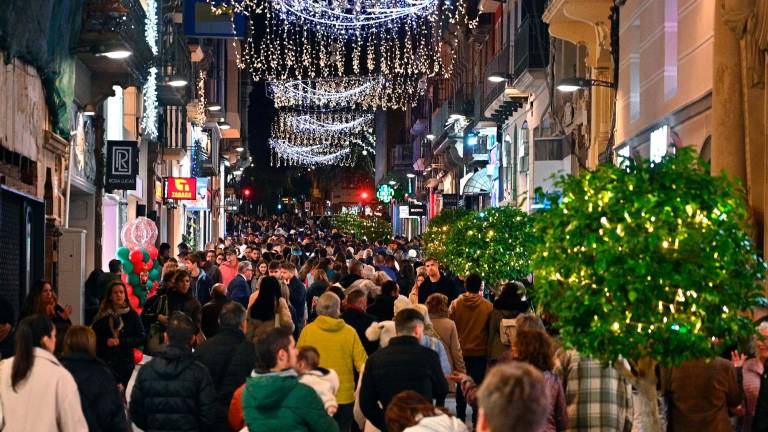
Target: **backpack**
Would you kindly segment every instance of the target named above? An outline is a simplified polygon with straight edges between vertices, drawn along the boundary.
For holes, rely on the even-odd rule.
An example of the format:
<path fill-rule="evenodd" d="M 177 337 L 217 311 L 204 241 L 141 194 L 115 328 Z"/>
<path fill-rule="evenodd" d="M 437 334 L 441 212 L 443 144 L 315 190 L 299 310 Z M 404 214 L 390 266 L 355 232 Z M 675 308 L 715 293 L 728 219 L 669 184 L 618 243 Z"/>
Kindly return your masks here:
<path fill-rule="evenodd" d="M 501 343 L 506 346 L 512 346 L 516 337 L 517 328 L 516 325 L 516 318 L 511 318 L 509 319 L 501 319 L 499 323 L 499 336 Z"/>

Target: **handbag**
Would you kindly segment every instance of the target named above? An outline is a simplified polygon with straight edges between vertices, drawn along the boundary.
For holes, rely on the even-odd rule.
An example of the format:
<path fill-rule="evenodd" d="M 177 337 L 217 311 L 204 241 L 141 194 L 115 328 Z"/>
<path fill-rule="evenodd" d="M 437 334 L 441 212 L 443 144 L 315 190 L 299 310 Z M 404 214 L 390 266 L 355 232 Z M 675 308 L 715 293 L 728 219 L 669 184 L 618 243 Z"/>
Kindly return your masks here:
<path fill-rule="evenodd" d="M 150 326 L 145 347 L 145 351 L 150 355 L 155 355 L 164 350 L 166 345 L 164 340 L 165 326 L 157 320 L 150 325 Z M 166 295 L 162 295 L 158 298 L 158 302 L 154 310 L 154 314 L 157 315 L 161 314 L 167 316 L 168 316 L 168 304 Z"/>

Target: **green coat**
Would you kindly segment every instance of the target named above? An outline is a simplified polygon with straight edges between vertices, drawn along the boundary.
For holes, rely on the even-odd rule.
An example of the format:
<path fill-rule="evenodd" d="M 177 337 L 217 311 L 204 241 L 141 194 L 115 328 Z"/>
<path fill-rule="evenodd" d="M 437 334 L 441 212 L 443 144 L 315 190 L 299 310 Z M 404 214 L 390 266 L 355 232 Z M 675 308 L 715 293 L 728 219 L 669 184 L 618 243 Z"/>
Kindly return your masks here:
<path fill-rule="evenodd" d="M 243 411 L 246 424 L 250 432 L 269 431 L 284 431 L 299 432 L 306 431 L 329 432 L 338 431 L 338 427 L 335 421 L 327 415 L 321 400 L 315 391 L 310 387 L 299 382 L 295 371 L 290 369 L 285 371 L 258 375 L 248 378 L 243 395 Z"/>

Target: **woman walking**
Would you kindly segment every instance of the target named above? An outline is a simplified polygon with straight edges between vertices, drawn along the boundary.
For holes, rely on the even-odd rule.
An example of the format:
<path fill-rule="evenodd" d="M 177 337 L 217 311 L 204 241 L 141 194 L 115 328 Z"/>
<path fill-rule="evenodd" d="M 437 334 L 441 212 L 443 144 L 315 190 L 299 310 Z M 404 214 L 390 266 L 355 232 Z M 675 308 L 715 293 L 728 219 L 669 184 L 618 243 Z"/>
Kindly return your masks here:
<path fill-rule="evenodd" d="M 16 334 L 15 356 L 0 363 L 0 400 L 2 400 L 5 423 L 3 430 L 7 432 L 26 431 L 47 431 L 78 432 L 89 430 L 81 408 L 80 398 L 76 383 L 72 376 L 53 355 L 57 337 L 57 330 L 49 318 L 41 314 L 33 314 L 20 321 Z"/>
<path fill-rule="evenodd" d="M 113 372 L 119 384 L 126 387 L 134 368 L 134 349 L 139 347 L 144 343 L 145 337 L 144 329 L 138 314 L 133 308 L 127 298 L 125 286 L 121 281 L 115 281 L 108 285 L 105 298 L 103 299 L 92 326 L 96 336 L 97 356 L 108 365 Z"/>

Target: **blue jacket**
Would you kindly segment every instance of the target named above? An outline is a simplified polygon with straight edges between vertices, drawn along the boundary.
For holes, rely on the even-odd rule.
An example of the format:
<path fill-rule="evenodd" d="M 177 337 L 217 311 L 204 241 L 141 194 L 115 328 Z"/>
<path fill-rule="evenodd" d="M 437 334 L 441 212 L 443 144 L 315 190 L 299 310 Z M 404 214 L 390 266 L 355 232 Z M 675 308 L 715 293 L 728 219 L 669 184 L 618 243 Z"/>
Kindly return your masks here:
<path fill-rule="evenodd" d="M 200 273 L 193 288 L 196 298 L 200 303 L 201 305 L 205 305 L 207 303 L 211 300 L 210 292 L 213 285 L 213 282 L 203 269 L 200 269 Z M 191 275 L 189 279 L 192 279 Z"/>
<path fill-rule="evenodd" d="M 242 275 L 240 273 L 229 283 L 227 291 L 229 297 L 234 301 L 238 302 L 247 308 L 249 299 L 251 293 L 251 289 L 250 285 Z"/>

